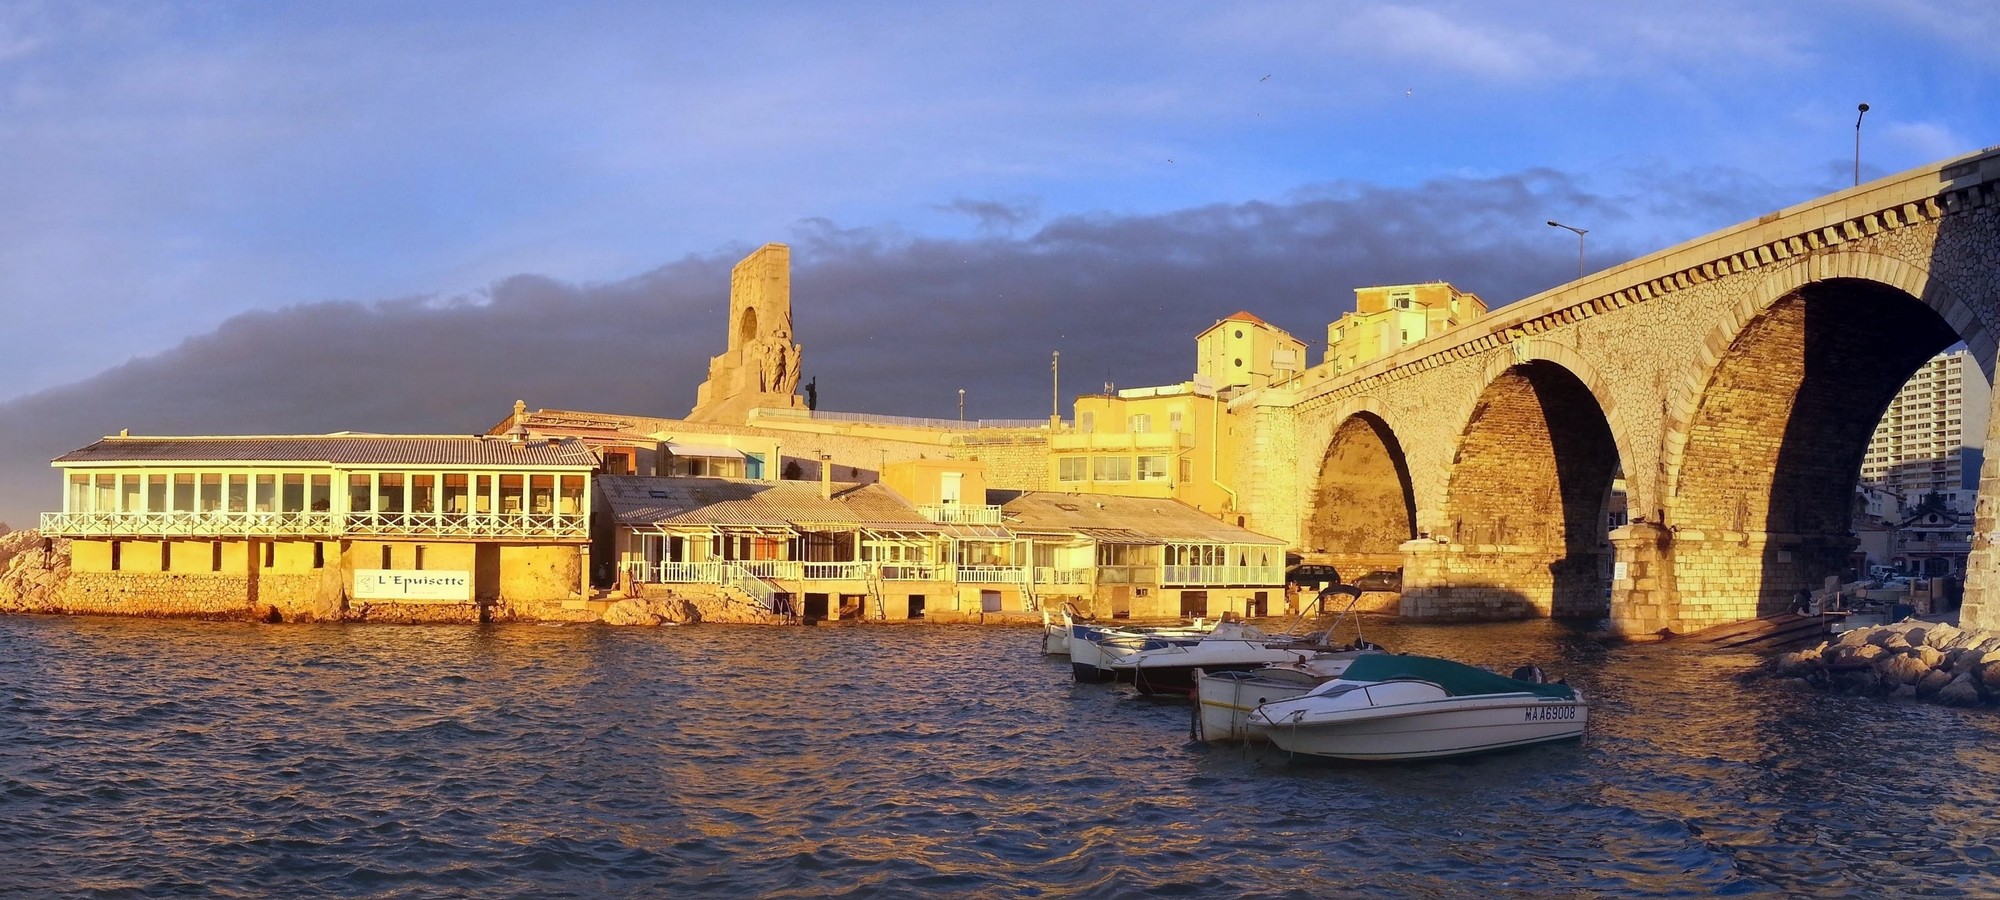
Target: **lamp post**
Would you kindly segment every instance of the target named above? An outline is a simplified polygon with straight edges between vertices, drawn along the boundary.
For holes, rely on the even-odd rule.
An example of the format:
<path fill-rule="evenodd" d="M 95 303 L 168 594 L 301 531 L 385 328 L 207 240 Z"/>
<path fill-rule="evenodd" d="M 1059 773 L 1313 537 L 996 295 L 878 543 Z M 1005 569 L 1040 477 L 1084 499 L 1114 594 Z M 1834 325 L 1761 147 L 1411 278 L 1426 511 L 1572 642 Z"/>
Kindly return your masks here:
<path fill-rule="evenodd" d="M 1052 422 L 1059 422 L 1060 416 L 1059 362 L 1060 355 L 1058 351 L 1052 351 Z"/>
<path fill-rule="evenodd" d="M 1547 220 L 1546 225 L 1570 231 L 1576 234 L 1579 242 L 1578 257 L 1578 276 L 1580 280 L 1585 275 L 1584 236 L 1588 230 L 1566 225 L 1553 220 Z"/>
<path fill-rule="evenodd" d="M 964 420 L 964 407 L 965 389 L 961 388 L 957 390 L 958 396 L 958 417 L 961 424 Z"/>
<path fill-rule="evenodd" d="M 1867 103 L 1859 103 L 1855 131 L 1854 178 L 1854 184 L 1858 186 L 1860 174 L 1861 128 L 1863 118 L 1870 107 Z"/>

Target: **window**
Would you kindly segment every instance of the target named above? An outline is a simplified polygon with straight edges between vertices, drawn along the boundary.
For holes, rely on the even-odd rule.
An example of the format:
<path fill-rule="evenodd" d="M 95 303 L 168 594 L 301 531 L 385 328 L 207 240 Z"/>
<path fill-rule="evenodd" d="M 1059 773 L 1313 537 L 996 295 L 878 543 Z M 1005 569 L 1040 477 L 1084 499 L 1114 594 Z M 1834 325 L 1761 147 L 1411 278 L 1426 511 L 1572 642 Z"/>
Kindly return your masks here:
<path fill-rule="evenodd" d="M 581 515 L 583 511 L 585 477 L 578 475 L 571 476 L 562 476 L 560 480 L 561 487 L 559 511 L 564 515 Z"/>
<path fill-rule="evenodd" d="M 221 541 L 213 541 L 211 544 L 211 572 L 218 572 L 222 571 L 223 563 L 223 549 Z"/>
<path fill-rule="evenodd" d="M 435 492 L 436 476 L 428 474 L 411 475 L 410 511 L 421 513 L 435 512 Z"/>
<path fill-rule="evenodd" d="M 1132 433 L 1146 433 L 1150 432 L 1150 415 L 1146 414 L 1139 414 L 1128 417 L 1128 431 Z"/>
<path fill-rule="evenodd" d="M 378 476 L 378 486 L 377 495 L 381 512 L 399 513 L 407 511 L 404 476 L 400 473 L 385 473 Z"/>
<path fill-rule="evenodd" d="M 530 508 L 535 515 L 547 515 L 554 512 L 554 488 L 555 478 L 551 475 L 535 475 L 530 477 Z"/>
<path fill-rule="evenodd" d="M 167 476 L 163 474 L 152 474 L 147 476 L 147 512 L 162 513 L 167 512 L 168 492 Z"/>
<path fill-rule="evenodd" d="M 1177 433 L 1183 431 L 1183 413 L 1177 410 L 1169 412 L 1169 431 Z"/>
<path fill-rule="evenodd" d="M 522 512 L 524 496 L 524 478 L 519 475 L 503 475 L 499 477 L 500 499 L 499 512 L 504 515 L 516 515 Z"/>
<path fill-rule="evenodd" d="M 1100 457 L 1092 459 L 1092 481 L 1118 482 L 1131 481 L 1132 463 L 1131 457 Z"/>
<path fill-rule="evenodd" d="M 299 512 L 306 510 L 306 483 L 304 474 L 293 473 L 282 475 L 281 508 L 283 512 Z"/>
<path fill-rule="evenodd" d="M 1238 329 L 1234 331 L 1234 337 L 1239 340 L 1243 338 L 1244 334 L 1242 330 Z"/>
<path fill-rule="evenodd" d="M 1240 368 L 1243 366 L 1243 360 L 1240 358 L 1236 358 L 1232 361 L 1235 367 Z"/>
<path fill-rule="evenodd" d="M 1094 430 L 1094 412 L 1081 412 L 1078 416 L 1078 427 L 1080 432 L 1085 433 L 1092 433 Z"/>
<path fill-rule="evenodd" d="M 1180 481 L 1186 483 L 1192 481 L 1193 463 L 1191 459 L 1182 459 L 1180 462 Z"/>
<path fill-rule="evenodd" d="M 69 477 L 70 493 L 68 507 L 69 511 L 80 512 L 89 511 L 90 483 L 90 476 L 82 474 L 74 474 Z"/>
<path fill-rule="evenodd" d="M 191 512 L 195 510 L 196 499 L 195 492 L 195 473 L 177 473 L 173 476 L 174 486 L 172 508 L 178 512 Z"/>
<path fill-rule="evenodd" d="M 1062 457 L 1058 459 L 1058 481 L 1063 482 L 1081 482 L 1087 480 L 1088 468 L 1088 457 L 1074 456 L 1072 457 Z"/>
<path fill-rule="evenodd" d="M 316 512 L 325 512 L 330 511 L 330 475 L 313 475 L 310 482 L 309 509 Z"/>
<path fill-rule="evenodd" d="M 349 496 L 348 509 L 352 512 L 367 512 L 371 510 L 371 489 L 370 476 L 363 474 L 350 474 L 348 481 Z"/>
<path fill-rule="evenodd" d="M 222 475 L 218 473 L 205 473 L 200 476 L 198 507 L 201 512 L 216 512 L 222 509 L 223 500 Z"/>
<path fill-rule="evenodd" d="M 1393 306 L 1398 309 L 1402 309 L 1406 310 L 1412 307 L 1413 293 L 1405 291 L 1406 292 L 1397 292 L 1391 295 L 1391 301 Z"/>
<path fill-rule="evenodd" d="M 1165 481 L 1168 477 L 1167 456 L 1139 456 L 1137 460 L 1138 481 Z"/>

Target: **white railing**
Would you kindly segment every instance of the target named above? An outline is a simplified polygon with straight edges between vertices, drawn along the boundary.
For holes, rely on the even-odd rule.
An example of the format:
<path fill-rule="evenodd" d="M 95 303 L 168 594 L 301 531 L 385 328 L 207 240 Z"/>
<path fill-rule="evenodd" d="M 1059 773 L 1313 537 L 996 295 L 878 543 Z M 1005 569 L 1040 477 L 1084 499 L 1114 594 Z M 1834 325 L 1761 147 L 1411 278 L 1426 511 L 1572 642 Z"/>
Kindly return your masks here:
<path fill-rule="evenodd" d="M 868 580 L 873 574 L 875 564 L 868 562 L 806 562 L 801 564 L 803 569 L 803 578 L 807 580 Z"/>
<path fill-rule="evenodd" d="M 544 537 L 588 537 L 588 519 L 582 515 L 551 513 L 506 513 L 380 512 L 350 512 L 344 515 L 343 531 L 349 534 L 395 536 Z"/>
<path fill-rule="evenodd" d="M 1090 583 L 1093 572 L 1089 568 L 1069 568 L 1035 567 L 1034 572 L 1034 582 L 1038 584 L 1051 585 L 1080 585 Z"/>
<path fill-rule="evenodd" d="M 1284 581 L 1283 568 L 1270 566 L 1165 566 L 1163 584 L 1177 585 L 1186 584 L 1215 585 L 1278 585 Z"/>
<path fill-rule="evenodd" d="M 908 581 L 934 581 L 940 579 L 940 566 L 926 563 L 883 563 L 881 567 L 881 577 L 885 580 Z"/>
<path fill-rule="evenodd" d="M 1021 566 L 971 566 L 961 565 L 954 567 L 955 581 L 962 583 L 980 583 L 1011 584 L 1024 582 L 1026 573 Z"/>
<path fill-rule="evenodd" d="M 932 522 L 955 524 L 1002 524 L 1001 508 L 996 505 L 928 504 L 918 505 L 918 511 Z"/>
<path fill-rule="evenodd" d="M 54 536 L 158 536 L 162 537 L 197 536 L 334 536 L 341 532 L 338 516 L 328 512 L 179 512 L 103 512 L 43 513 L 40 517 L 40 529 L 43 534 Z"/>
<path fill-rule="evenodd" d="M 369 536 L 518 537 L 585 538 L 588 534 L 588 520 L 582 515 L 550 514 L 409 513 L 257 512 L 228 511 L 94 512 L 43 513 L 40 528 L 47 535 L 90 536 L 232 537 L 237 536 L 335 536 L 345 534 Z"/>
<path fill-rule="evenodd" d="M 776 611 L 775 593 L 766 582 L 754 576 L 740 565 L 723 564 L 722 568 L 725 583 L 744 591 L 758 600 L 767 611 Z"/>
<path fill-rule="evenodd" d="M 1119 584 L 1152 583 L 1157 568 L 1150 565 L 1104 565 L 1096 567 L 1097 580 L 1104 584 Z"/>
<path fill-rule="evenodd" d="M 801 578 L 801 562 L 786 560 L 737 560 L 734 564 L 743 568 L 747 573 L 758 578 L 796 580 Z"/>

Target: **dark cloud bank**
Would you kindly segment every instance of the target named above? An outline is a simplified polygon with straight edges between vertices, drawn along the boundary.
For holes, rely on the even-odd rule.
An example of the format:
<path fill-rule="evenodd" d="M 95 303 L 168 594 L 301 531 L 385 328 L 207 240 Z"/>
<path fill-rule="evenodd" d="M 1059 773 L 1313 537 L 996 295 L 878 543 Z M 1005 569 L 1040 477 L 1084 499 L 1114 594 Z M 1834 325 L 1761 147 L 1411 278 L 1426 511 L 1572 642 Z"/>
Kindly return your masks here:
<path fill-rule="evenodd" d="M 1057 219 L 1024 236 L 996 236 L 991 225 L 1021 225 L 1019 208 L 968 201 L 953 204 L 980 218 L 988 236 L 963 240 L 910 239 L 809 221 L 785 238 L 794 250 L 793 300 L 806 377 L 817 377 L 822 409 L 953 417 L 959 388 L 967 390 L 967 418 L 1035 418 L 1050 412 L 1049 353 L 1062 351 L 1064 400 L 1112 381 L 1127 386 L 1184 380 L 1194 368 L 1193 335 L 1227 313 L 1244 308 L 1315 343 L 1361 285 L 1444 279 L 1501 305 L 1551 286 L 1574 274 L 1575 246 L 1541 224 L 1552 217 L 1592 222 L 1599 234 L 1650 215 L 1686 222 L 1688 210 L 1635 198 L 1595 197 L 1555 172 L 1499 178 L 1439 180 L 1407 191 L 1332 184 L 1277 201 L 1219 205 L 1148 216 L 1085 216 Z M 480 298 L 329 302 L 245 314 L 157 356 L 138 359 L 83 381 L 0 404 L 0 519 L 24 528 L 60 497 L 48 460 L 105 434 L 316 433 L 339 430 L 468 433 L 485 430 L 521 398 L 530 405 L 682 416 L 691 406 L 708 357 L 722 349 L 731 252 L 685 259 L 619 283 L 577 286 L 527 274 L 499 282 Z M 1777 207 L 1725 190 L 1699 231 Z M 1594 268 L 1652 250 L 1598 242 L 1590 248 Z"/>

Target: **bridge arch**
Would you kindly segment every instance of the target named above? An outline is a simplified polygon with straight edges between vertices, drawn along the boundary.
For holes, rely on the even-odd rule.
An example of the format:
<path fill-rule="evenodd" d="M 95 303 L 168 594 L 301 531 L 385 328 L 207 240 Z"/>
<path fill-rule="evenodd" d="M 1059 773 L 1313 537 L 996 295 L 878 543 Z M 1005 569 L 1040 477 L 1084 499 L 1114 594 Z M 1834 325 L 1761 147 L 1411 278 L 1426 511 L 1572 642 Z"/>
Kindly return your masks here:
<path fill-rule="evenodd" d="M 1512 616 L 1601 616 L 1607 613 L 1611 556 L 1607 536 L 1607 509 L 1613 479 L 1621 467 L 1622 447 L 1605 406 L 1606 384 L 1585 362 L 1559 344 L 1525 343 L 1489 360 L 1487 380 L 1461 421 L 1438 523 L 1429 530 L 1436 542 L 1419 552 L 1430 555 L 1414 578 L 1405 578 L 1404 613 L 1422 617 L 1489 618 Z"/>
<path fill-rule="evenodd" d="M 1417 506 L 1408 464 L 1400 441 L 1378 401 L 1364 396 L 1345 402 L 1329 420 L 1333 430 L 1324 443 L 1307 508 L 1309 516 L 1302 530 L 1302 546 L 1314 555 L 1314 560 L 1334 564 L 1347 579 L 1377 571 L 1396 571 L 1402 569 L 1401 545 L 1417 535 Z"/>
<path fill-rule="evenodd" d="M 1994 340 L 1970 306 L 1921 267 L 1868 252 L 1825 253 L 1769 275 L 1719 322 L 1669 400 L 1662 447 L 1665 520 L 1671 530 L 1671 581 L 1680 629 L 1694 628 L 1784 610 L 1800 588 L 1818 588 L 1826 576 L 1845 574 L 1857 541 L 1851 536 L 1852 497 L 1870 436 L 1895 393 L 1926 359 L 1963 340 L 1986 374 L 1993 369 Z"/>

